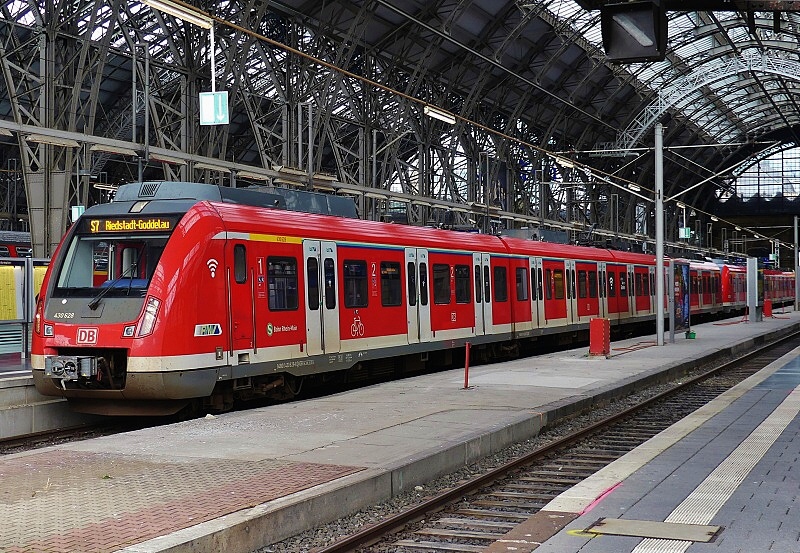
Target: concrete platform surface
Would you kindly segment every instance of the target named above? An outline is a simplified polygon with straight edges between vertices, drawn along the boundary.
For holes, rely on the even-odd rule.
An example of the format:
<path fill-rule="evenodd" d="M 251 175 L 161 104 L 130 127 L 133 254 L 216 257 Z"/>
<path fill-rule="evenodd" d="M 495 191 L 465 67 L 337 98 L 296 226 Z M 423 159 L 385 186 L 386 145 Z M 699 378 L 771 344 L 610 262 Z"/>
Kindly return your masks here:
<path fill-rule="evenodd" d="M 796 349 L 634 450 L 557 497 L 540 512 L 487 549 L 487 553 L 610 553 L 720 553 L 800 552 L 800 529 L 797 524 L 800 489 L 797 466 L 800 454 L 800 348 Z"/>
<path fill-rule="evenodd" d="M 321 398 L 232 413 L 54 447 L 0 458 L 0 551 L 7 552 L 219 552 L 248 552 L 385 499 L 537 434 L 544 425 L 650 382 L 683 372 L 700 360 L 752 349 L 753 345 L 800 328 L 800 314 L 788 313 L 753 324 L 707 324 L 694 326 L 697 339 L 677 338 L 677 343 L 657 347 L 653 336 L 613 343 L 611 358 L 589 358 L 587 348 L 471 368 L 470 389 L 464 389 L 463 369 L 406 379 Z"/>

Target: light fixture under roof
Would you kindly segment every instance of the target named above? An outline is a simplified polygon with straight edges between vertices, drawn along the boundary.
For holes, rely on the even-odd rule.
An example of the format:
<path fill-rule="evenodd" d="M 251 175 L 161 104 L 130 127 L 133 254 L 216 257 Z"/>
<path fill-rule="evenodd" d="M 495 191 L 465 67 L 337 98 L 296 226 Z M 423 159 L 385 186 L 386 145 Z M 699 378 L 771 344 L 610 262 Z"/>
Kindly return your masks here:
<path fill-rule="evenodd" d="M 202 162 L 198 162 L 194 164 L 195 169 L 208 170 L 228 173 L 232 172 L 230 168 L 218 165 Z"/>
<path fill-rule="evenodd" d="M 125 155 L 134 157 L 138 155 L 136 151 L 130 148 L 121 147 L 104 144 L 95 144 L 90 146 L 89 150 L 94 152 L 94 151 L 114 154 Z"/>
<path fill-rule="evenodd" d="M 186 165 L 186 161 L 180 158 L 175 157 L 163 154 L 159 154 L 151 152 L 149 156 L 150 160 L 158 161 L 170 164 L 177 165 Z"/>
<path fill-rule="evenodd" d="M 267 181 L 271 178 L 268 175 L 259 173 L 252 171 L 241 170 L 236 173 L 237 177 L 247 179 L 260 180 Z"/>
<path fill-rule="evenodd" d="M 205 29 L 210 29 L 213 24 L 213 20 L 197 11 L 188 8 L 181 4 L 168 0 L 141 0 L 146 5 L 157 10 L 171 15 L 182 20 Z"/>
<path fill-rule="evenodd" d="M 79 147 L 79 143 L 76 141 L 68 138 L 64 138 L 48 135 L 34 133 L 26 135 L 25 139 L 29 142 L 59 146 L 75 148 Z"/>
<path fill-rule="evenodd" d="M 444 122 L 453 126 L 456 122 L 456 118 L 451 114 L 445 111 L 434 106 L 425 105 L 423 109 L 424 114 L 430 117 Z"/>

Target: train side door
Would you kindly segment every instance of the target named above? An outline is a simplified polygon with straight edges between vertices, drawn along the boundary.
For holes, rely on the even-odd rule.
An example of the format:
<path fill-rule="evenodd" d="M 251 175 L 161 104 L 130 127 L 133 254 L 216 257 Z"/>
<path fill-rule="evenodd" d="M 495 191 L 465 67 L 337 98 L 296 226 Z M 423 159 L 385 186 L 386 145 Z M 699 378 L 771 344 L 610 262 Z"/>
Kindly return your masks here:
<path fill-rule="evenodd" d="M 544 304 L 543 283 L 542 258 L 529 258 L 531 281 L 531 297 L 532 321 L 534 328 L 542 327 L 544 319 Z"/>
<path fill-rule="evenodd" d="M 599 313 L 599 317 L 606 318 L 608 313 L 607 285 L 606 266 L 606 262 L 600 262 L 598 265 L 598 291 Z"/>
<path fill-rule="evenodd" d="M 475 303 L 475 315 L 476 335 L 477 329 L 478 321 L 482 321 L 482 330 L 481 334 L 491 334 L 494 329 L 494 317 L 492 317 L 492 277 L 491 256 L 487 253 L 477 253 L 471 255 L 476 272 L 480 271 L 480 279 L 476 274 L 475 281 L 475 285 L 480 284 L 482 288 L 481 293 L 481 303 Z"/>
<path fill-rule="evenodd" d="M 567 308 L 567 324 L 571 324 L 577 322 L 579 319 L 577 308 L 576 288 L 575 284 L 576 274 L 576 266 L 574 260 L 565 260 L 565 277 Z"/>
<path fill-rule="evenodd" d="M 546 326 L 550 327 L 562 325 L 566 323 L 567 315 L 567 300 L 566 295 L 567 281 L 565 273 L 564 261 L 546 260 L 542 260 L 542 266 L 544 277 L 544 317 L 542 326 Z"/>
<path fill-rule="evenodd" d="M 254 308 L 255 304 L 253 270 L 249 265 L 246 244 L 241 242 L 230 242 L 228 246 L 228 253 L 227 258 L 232 262 L 226 269 L 226 275 L 228 287 L 228 298 L 230 349 L 232 360 L 236 358 L 233 352 L 254 349 Z"/>
<path fill-rule="evenodd" d="M 615 267 L 615 272 L 617 280 L 618 289 L 617 290 L 618 296 L 617 307 L 617 311 L 619 318 L 630 318 L 630 304 L 629 297 L 630 291 L 628 285 L 627 266 L 623 265 L 619 265 Z"/>
<path fill-rule="evenodd" d="M 478 253 L 473 253 L 473 301 L 475 313 L 475 335 L 484 335 L 486 331 L 484 316 L 484 304 L 487 298 L 484 298 L 483 269 L 482 254 Z"/>
<path fill-rule="evenodd" d="M 340 346 L 338 304 L 336 274 L 337 260 L 335 243 L 310 240 L 304 240 L 303 245 L 306 280 L 306 349 L 307 355 L 313 355 L 338 352 Z"/>
<path fill-rule="evenodd" d="M 408 337 L 408 343 L 428 342 L 431 337 L 431 327 L 429 297 L 429 284 L 428 251 L 423 249 L 405 248 L 406 272 L 406 294 Z"/>

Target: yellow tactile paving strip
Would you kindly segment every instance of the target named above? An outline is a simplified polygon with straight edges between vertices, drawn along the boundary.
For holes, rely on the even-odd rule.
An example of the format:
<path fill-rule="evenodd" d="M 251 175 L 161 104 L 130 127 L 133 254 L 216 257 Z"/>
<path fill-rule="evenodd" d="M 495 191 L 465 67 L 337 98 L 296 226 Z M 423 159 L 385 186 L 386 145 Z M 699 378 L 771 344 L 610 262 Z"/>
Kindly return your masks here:
<path fill-rule="evenodd" d="M 42 453 L 0 460 L 0 553 L 42 553 L 46 552 L 97 553 L 109 552 L 206 521 L 360 471 L 361 467 L 286 462 L 273 460 L 251 461 L 206 458 L 164 462 L 151 457 L 51 450 Z"/>

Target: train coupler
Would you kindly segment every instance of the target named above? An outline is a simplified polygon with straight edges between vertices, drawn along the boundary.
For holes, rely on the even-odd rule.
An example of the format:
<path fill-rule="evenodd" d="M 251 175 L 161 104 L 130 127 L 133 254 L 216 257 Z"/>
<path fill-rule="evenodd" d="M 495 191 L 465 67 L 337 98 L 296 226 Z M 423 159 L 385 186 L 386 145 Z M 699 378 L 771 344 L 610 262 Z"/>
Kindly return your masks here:
<path fill-rule="evenodd" d="M 80 378 L 87 378 L 96 377 L 98 370 L 97 357 L 73 356 L 49 356 L 45 358 L 45 367 L 44 372 L 45 376 L 62 380 L 62 382 L 76 380 Z"/>

